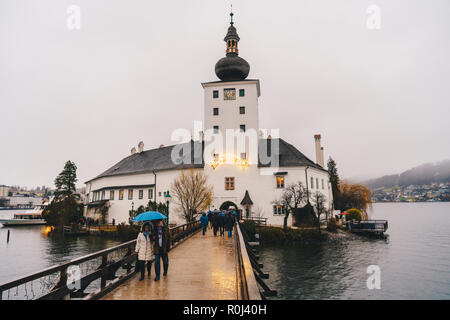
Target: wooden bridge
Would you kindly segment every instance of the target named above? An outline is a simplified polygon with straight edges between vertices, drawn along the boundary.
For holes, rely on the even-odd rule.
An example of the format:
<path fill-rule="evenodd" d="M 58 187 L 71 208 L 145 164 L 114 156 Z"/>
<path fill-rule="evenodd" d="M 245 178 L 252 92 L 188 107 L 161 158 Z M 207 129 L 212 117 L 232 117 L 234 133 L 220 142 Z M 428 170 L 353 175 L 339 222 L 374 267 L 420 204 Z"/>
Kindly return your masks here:
<path fill-rule="evenodd" d="M 189 300 L 206 299 L 220 299 L 257 300 L 276 293 L 265 285 L 262 279 L 269 276 L 261 271 L 262 264 L 256 263 L 257 257 L 250 246 L 238 223 L 234 226 L 233 238 L 214 236 L 209 228 L 205 236 L 200 233 L 200 223 L 198 221 L 170 229 L 172 249 L 169 253 L 169 271 L 167 277 L 161 277 L 160 281 L 154 282 L 154 269 L 150 278 L 146 277 L 143 281 L 139 281 L 135 269 L 136 255 L 134 251 L 135 240 L 57 265 L 0 285 L 0 299 L 79 299 L 136 300 L 185 299 Z"/>

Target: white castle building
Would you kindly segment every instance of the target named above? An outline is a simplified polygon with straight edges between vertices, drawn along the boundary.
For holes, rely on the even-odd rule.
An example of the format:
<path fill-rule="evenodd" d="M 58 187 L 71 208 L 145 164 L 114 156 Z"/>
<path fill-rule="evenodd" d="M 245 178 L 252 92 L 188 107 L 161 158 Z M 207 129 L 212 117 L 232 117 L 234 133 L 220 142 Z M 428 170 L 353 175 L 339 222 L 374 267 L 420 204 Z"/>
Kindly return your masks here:
<path fill-rule="evenodd" d="M 285 187 L 290 184 L 300 182 L 306 187 L 310 196 L 316 192 L 321 192 L 326 198 L 327 209 L 332 210 L 332 197 L 328 172 L 324 168 L 324 158 L 320 135 L 315 135 L 316 161 L 312 161 L 292 145 L 277 136 L 277 131 L 262 130 L 259 126 L 258 116 L 259 112 L 260 82 L 256 79 L 247 79 L 250 68 L 249 64 L 239 56 L 238 43 L 240 39 L 233 22 L 232 12 L 230 26 L 224 39 L 226 43 L 226 56 L 216 63 L 215 72 L 220 81 L 202 83 L 204 94 L 204 115 L 203 130 L 194 134 L 199 137 L 188 142 L 144 151 L 144 143 L 140 143 L 137 150 L 133 148 L 130 155 L 96 177 L 86 182 L 86 189 L 88 202 L 85 215 L 95 217 L 98 206 L 109 205 L 107 217 L 108 223 L 114 219 L 116 223 L 128 222 L 130 209 L 146 206 L 149 200 L 165 203 L 172 183 L 183 169 L 203 170 L 208 179 L 208 184 L 213 186 L 214 197 L 209 209 L 223 209 L 234 208 L 239 210 L 243 217 L 257 216 L 267 218 L 267 224 L 282 225 L 285 212 L 285 208 L 275 205 L 274 201 L 279 200 Z M 170 202 L 170 222 L 180 224 L 184 222 L 176 203 L 176 199 L 172 198 Z M 287 222 L 292 225 L 292 215 Z"/>

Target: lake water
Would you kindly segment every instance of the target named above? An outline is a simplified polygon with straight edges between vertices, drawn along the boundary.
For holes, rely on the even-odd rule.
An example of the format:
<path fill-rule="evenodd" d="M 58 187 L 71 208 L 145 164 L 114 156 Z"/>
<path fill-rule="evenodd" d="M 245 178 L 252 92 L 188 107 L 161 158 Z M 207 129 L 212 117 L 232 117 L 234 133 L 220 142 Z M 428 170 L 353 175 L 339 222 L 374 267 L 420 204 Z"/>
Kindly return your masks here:
<path fill-rule="evenodd" d="M 46 226 L 15 226 L 13 227 L 0 227 L 0 283 L 12 280 L 18 277 L 41 270 L 46 267 L 54 265 L 59 263 L 113 246 L 120 242 L 114 240 L 97 237 L 82 236 L 78 237 L 48 237 L 46 231 Z M 12 218 L 14 213 L 21 211 L 0 210 L 0 217 L 5 218 Z M 7 230 L 10 229 L 10 240 L 7 244 Z"/>
<path fill-rule="evenodd" d="M 450 203 L 376 203 L 370 215 L 371 219 L 385 219 L 389 220 L 388 240 L 372 239 L 356 236 L 356 240 L 345 240 L 341 242 L 304 246 L 275 246 L 260 248 L 259 252 L 264 271 L 270 274 L 267 284 L 278 291 L 277 299 L 450 299 Z M 379 265 L 381 278 L 381 289 L 368 290 L 366 282 L 369 276 L 366 269 L 370 265 Z"/>

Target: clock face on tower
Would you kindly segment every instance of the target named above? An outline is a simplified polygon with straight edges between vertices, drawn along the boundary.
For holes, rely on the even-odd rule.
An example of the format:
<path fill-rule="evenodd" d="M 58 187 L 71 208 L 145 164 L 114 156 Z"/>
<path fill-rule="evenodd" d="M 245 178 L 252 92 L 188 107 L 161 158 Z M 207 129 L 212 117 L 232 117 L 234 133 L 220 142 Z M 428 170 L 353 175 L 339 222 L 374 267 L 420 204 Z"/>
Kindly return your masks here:
<path fill-rule="evenodd" d="M 226 88 L 228 89 L 224 89 L 224 100 L 235 100 L 236 98 L 236 92 L 235 88 Z"/>

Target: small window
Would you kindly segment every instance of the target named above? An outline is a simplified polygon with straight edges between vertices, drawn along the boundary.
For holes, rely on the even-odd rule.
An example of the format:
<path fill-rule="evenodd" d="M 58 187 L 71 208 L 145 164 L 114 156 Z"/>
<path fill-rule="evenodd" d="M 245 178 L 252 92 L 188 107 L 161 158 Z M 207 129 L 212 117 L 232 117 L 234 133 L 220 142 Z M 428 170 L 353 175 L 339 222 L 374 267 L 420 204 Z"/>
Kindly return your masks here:
<path fill-rule="evenodd" d="M 239 109 L 239 113 L 241 114 L 245 114 L 245 106 L 240 106 Z"/>
<path fill-rule="evenodd" d="M 278 205 L 274 205 L 273 208 L 273 214 L 276 215 L 285 215 L 286 213 L 286 208 L 283 206 Z"/>
<path fill-rule="evenodd" d="M 161 192 L 158 193 L 159 197 L 161 197 Z"/>
<path fill-rule="evenodd" d="M 219 91 L 217 90 L 213 90 L 213 98 L 218 98 L 219 96 Z"/>
<path fill-rule="evenodd" d="M 276 176 L 276 187 L 279 188 L 284 188 L 285 184 L 285 177 L 283 176 Z"/>
<path fill-rule="evenodd" d="M 235 188 L 235 184 L 234 177 L 225 177 L 225 190 L 234 190 Z"/>
<path fill-rule="evenodd" d="M 236 98 L 236 92 L 235 88 L 226 88 L 228 89 L 224 89 L 224 100 L 235 100 Z"/>
<path fill-rule="evenodd" d="M 132 200 L 133 198 L 133 189 L 128 189 L 128 200 Z"/>
<path fill-rule="evenodd" d="M 244 97 L 245 95 L 245 89 L 239 89 L 239 95 L 240 97 Z"/>
<path fill-rule="evenodd" d="M 321 180 L 322 189 L 324 189 L 324 179 Z"/>
<path fill-rule="evenodd" d="M 139 190 L 139 199 L 143 199 L 143 190 Z"/>
<path fill-rule="evenodd" d="M 148 192 L 148 199 L 153 199 L 153 189 L 149 189 Z"/>
<path fill-rule="evenodd" d="M 218 134 L 219 132 L 219 126 L 215 125 L 214 127 L 213 125 L 213 132 L 214 134 Z"/>
<path fill-rule="evenodd" d="M 218 116 L 219 114 L 219 108 L 213 108 L 213 114 L 214 116 Z"/>
<path fill-rule="evenodd" d="M 312 176 L 310 180 L 311 182 L 311 189 L 315 188 L 314 187 L 314 180 Z"/>
<path fill-rule="evenodd" d="M 316 178 L 316 184 L 315 184 L 317 189 L 319 189 L 319 180 L 320 179 Z"/>
<path fill-rule="evenodd" d="M 240 156 L 241 160 L 246 160 L 247 158 L 246 153 L 244 152 L 239 154 L 241 155 Z"/>
<path fill-rule="evenodd" d="M 244 125 L 240 125 L 240 132 L 245 132 L 246 130 L 246 126 Z"/>
<path fill-rule="evenodd" d="M 101 196 L 101 200 L 105 200 L 105 191 L 102 191 Z"/>
<path fill-rule="evenodd" d="M 114 190 L 111 190 L 110 193 L 110 200 L 114 200 L 114 194 L 115 194 Z"/>
<path fill-rule="evenodd" d="M 123 190 L 119 190 L 119 200 L 123 200 L 124 196 L 124 190 L 122 189 Z"/>

